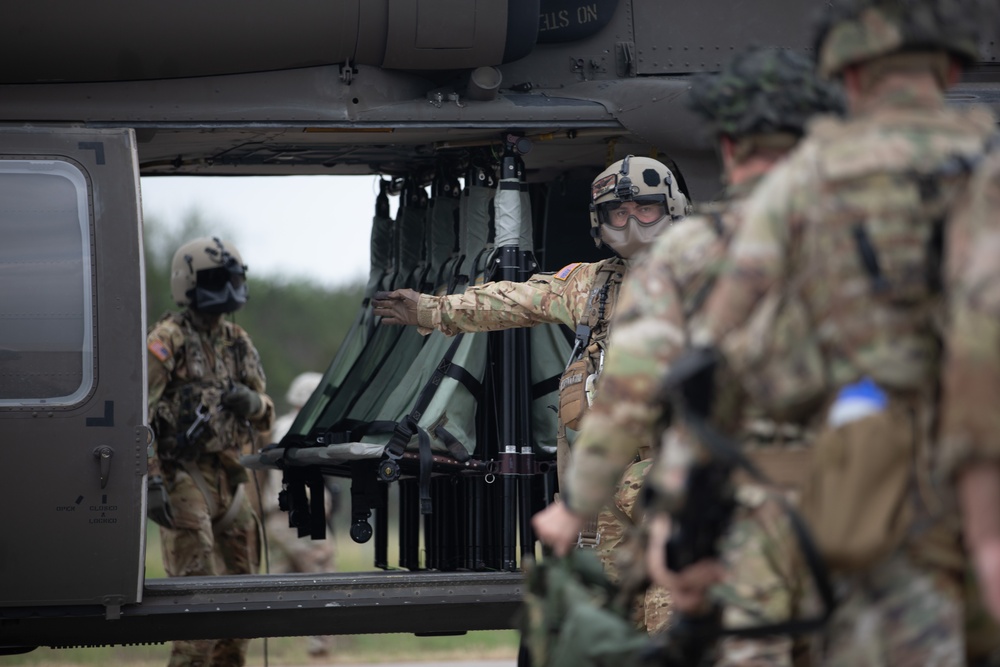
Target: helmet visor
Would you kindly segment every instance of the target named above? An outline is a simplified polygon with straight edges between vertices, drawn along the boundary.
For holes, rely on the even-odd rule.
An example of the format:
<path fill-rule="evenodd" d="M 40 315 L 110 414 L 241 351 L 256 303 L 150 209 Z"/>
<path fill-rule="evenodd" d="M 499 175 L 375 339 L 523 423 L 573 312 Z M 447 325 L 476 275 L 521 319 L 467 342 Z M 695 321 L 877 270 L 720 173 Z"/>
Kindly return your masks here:
<path fill-rule="evenodd" d="M 657 222 L 667 215 L 666 195 L 658 194 L 656 195 L 640 196 L 628 201 L 613 200 L 596 205 L 598 219 L 601 224 L 616 228 L 622 228 L 627 224 L 630 218 L 635 218 L 641 225 L 649 225 Z"/>
<path fill-rule="evenodd" d="M 209 269 L 204 269 L 197 272 L 196 279 L 196 285 L 191 296 L 193 308 L 207 312 L 218 313 L 226 313 L 236 311 L 246 303 L 248 295 L 248 289 L 245 272 L 242 266 L 232 258 L 225 265 Z"/>
<path fill-rule="evenodd" d="M 245 275 L 241 269 L 237 273 L 227 266 L 197 271 L 196 282 L 197 287 L 209 291 L 221 291 L 229 284 L 238 289 L 245 283 Z"/>

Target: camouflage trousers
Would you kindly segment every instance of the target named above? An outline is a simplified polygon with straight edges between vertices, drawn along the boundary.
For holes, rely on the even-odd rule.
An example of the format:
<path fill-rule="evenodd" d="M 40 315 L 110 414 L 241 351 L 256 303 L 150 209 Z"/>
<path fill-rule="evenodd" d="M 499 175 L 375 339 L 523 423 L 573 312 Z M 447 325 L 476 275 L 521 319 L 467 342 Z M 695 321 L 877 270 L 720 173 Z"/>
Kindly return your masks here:
<path fill-rule="evenodd" d="M 227 574 L 250 574 L 259 571 L 259 546 L 257 518 L 246 496 L 240 494 L 241 501 L 234 516 L 226 527 L 220 523 L 236 498 L 236 489 L 216 457 L 207 454 L 191 465 L 191 471 L 181 468 L 167 476 L 166 483 L 173 512 L 175 528 L 160 528 L 164 567 L 168 575 L 174 577 Z M 168 667 L 243 667 L 249 639 L 207 639 L 174 641 Z"/>
<path fill-rule="evenodd" d="M 726 574 L 724 580 L 712 589 L 712 595 L 722 606 L 724 628 L 735 628 L 780 623 L 818 613 L 799 552 L 799 548 L 787 515 L 771 493 L 758 486 L 743 485 L 737 491 L 738 508 L 732 524 L 723 540 L 721 551 Z M 728 667 L 789 667 L 809 664 L 809 645 L 807 639 L 782 636 L 758 638 L 724 638 L 717 648 L 716 665 Z"/>
<path fill-rule="evenodd" d="M 823 635 L 820 653 L 824 667 L 951 667 L 965 664 L 964 621 L 962 587 L 958 578 L 945 571 L 917 565 L 907 553 L 900 551 L 873 568 L 849 578 L 841 577 L 837 584 L 843 589 L 842 600 Z"/>
<path fill-rule="evenodd" d="M 596 552 L 609 578 L 617 583 L 621 582 L 623 575 L 635 576 L 646 571 L 638 527 L 641 522 L 641 512 L 636 511 L 637 500 L 647 474 L 651 468 L 652 460 L 641 460 L 630 465 L 625 471 L 613 499 L 614 509 L 606 508 L 599 513 L 596 524 L 599 541 L 596 547 Z M 638 626 L 653 635 L 667 629 L 670 615 L 670 593 L 662 587 L 653 585 L 647 588 L 642 598 L 636 602 L 633 616 Z"/>

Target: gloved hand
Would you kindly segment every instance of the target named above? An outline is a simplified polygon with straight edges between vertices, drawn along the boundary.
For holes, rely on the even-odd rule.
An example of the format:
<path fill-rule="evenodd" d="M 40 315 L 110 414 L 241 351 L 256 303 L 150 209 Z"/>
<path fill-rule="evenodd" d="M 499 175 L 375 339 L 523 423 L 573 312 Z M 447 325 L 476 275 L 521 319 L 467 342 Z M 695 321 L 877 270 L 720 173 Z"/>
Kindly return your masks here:
<path fill-rule="evenodd" d="M 174 521 L 169 496 L 165 487 L 161 476 L 157 475 L 152 475 L 148 478 L 147 487 L 147 513 L 148 517 L 158 524 L 167 528 L 174 528 Z"/>
<path fill-rule="evenodd" d="M 259 394 L 242 383 L 236 383 L 234 387 L 222 397 L 221 401 L 223 406 L 239 417 L 245 418 L 255 414 L 259 413 L 263 406 L 262 400 Z"/>
<path fill-rule="evenodd" d="M 417 306 L 420 294 L 412 289 L 400 289 L 390 292 L 378 292 L 374 295 L 373 312 L 376 316 L 382 317 L 381 323 L 389 325 L 418 325 Z"/>

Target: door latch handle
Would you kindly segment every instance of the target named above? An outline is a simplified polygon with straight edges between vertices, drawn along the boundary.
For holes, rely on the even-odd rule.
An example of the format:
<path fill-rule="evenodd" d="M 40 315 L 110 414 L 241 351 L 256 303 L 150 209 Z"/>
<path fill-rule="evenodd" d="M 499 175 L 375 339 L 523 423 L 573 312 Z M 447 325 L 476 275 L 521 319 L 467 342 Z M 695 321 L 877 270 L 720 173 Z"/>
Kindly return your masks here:
<path fill-rule="evenodd" d="M 94 450 L 94 456 L 99 460 L 100 468 L 100 481 L 102 490 L 106 487 L 110 473 L 110 463 L 114 453 L 112 448 L 106 445 L 98 447 Z"/>

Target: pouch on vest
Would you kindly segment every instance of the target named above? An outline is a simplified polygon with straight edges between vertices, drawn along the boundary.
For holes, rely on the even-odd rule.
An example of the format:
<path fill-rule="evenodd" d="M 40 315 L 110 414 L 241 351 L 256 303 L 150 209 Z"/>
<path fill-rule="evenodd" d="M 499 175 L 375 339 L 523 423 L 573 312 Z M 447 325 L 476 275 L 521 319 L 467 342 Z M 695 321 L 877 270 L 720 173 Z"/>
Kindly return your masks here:
<path fill-rule="evenodd" d="M 594 371 L 588 354 L 584 354 L 581 358 L 569 364 L 560 379 L 559 386 L 559 419 L 569 429 L 578 430 L 583 416 L 588 409 L 588 402 L 586 394 L 587 380 Z"/>
<path fill-rule="evenodd" d="M 904 406 L 891 402 L 886 409 L 821 432 L 813 446 L 813 467 L 802 496 L 802 511 L 820 551 L 832 568 L 849 571 L 863 569 L 889 555 L 902 544 L 913 519 L 913 508 L 909 498 L 915 453 L 916 433 L 912 417 Z"/>

